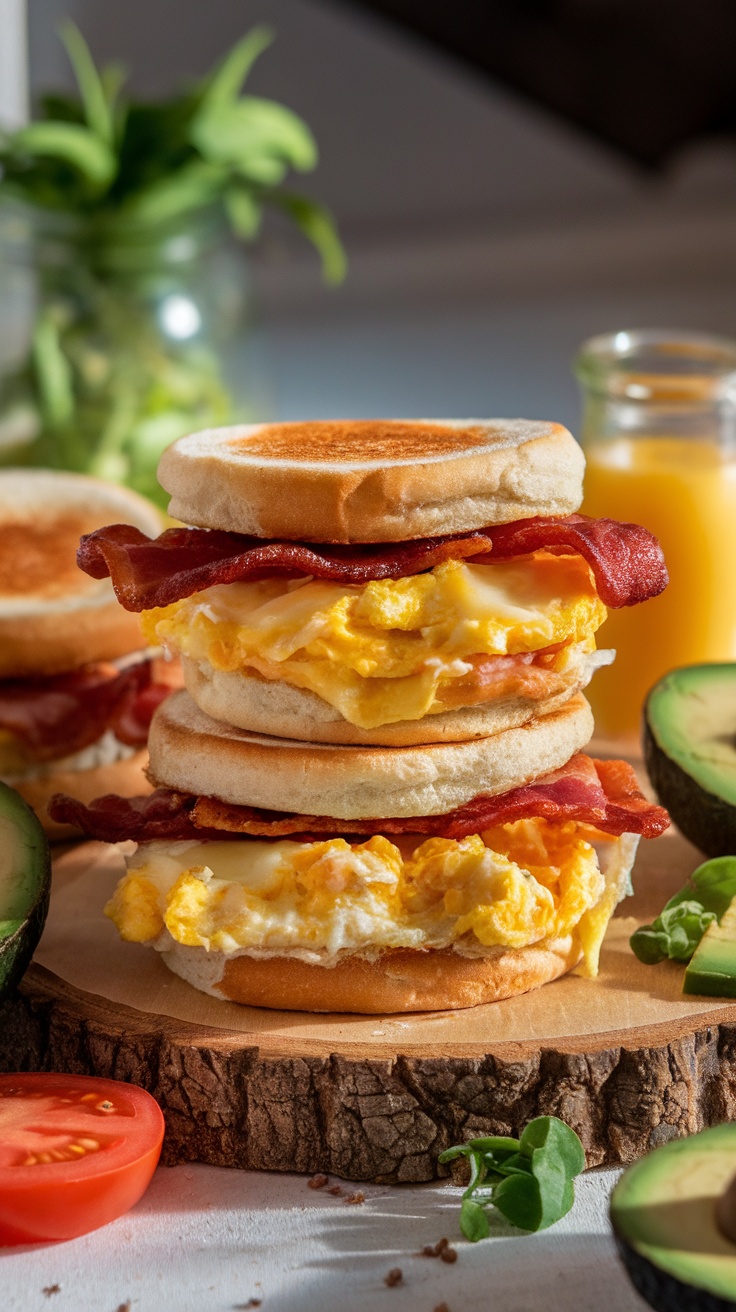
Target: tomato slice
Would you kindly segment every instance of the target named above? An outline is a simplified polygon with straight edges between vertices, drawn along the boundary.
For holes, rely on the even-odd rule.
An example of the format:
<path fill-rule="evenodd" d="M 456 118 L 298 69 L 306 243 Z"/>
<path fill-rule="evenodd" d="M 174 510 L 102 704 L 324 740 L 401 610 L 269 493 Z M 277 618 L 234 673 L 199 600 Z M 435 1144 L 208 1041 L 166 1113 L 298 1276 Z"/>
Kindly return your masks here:
<path fill-rule="evenodd" d="M 155 1100 L 144 1090 L 128 1083 L 92 1077 L 57 1074 L 26 1073 L 0 1076 L 0 1245 L 69 1240 L 106 1224 L 130 1209 L 144 1194 L 159 1160 L 164 1132 L 164 1118 Z"/>

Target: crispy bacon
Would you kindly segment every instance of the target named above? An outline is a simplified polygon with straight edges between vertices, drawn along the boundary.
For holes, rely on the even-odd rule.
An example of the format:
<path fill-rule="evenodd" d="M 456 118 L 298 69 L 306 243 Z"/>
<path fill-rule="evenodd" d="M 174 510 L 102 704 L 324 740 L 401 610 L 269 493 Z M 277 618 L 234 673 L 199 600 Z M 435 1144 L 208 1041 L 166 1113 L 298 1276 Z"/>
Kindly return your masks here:
<path fill-rule="evenodd" d="M 670 824 L 666 811 L 643 798 L 632 767 L 623 761 L 601 762 L 582 754 L 573 757 L 561 770 L 496 797 L 478 796 L 449 814 L 433 816 L 342 821 L 323 816 L 296 815 L 228 804 L 213 798 L 196 797 L 161 788 L 146 798 L 123 799 L 110 794 L 87 805 L 61 794 L 54 796 L 48 811 L 55 821 L 74 825 L 90 837 L 110 842 L 125 841 L 232 839 L 247 836 L 269 839 L 289 837 L 301 841 L 324 836 L 390 835 L 408 833 L 459 839 L 499 824 L 536 816 L 557 822 L 580 821 L 614 837 L 627 832 L 655 838 Z"/>
<path fill-rule="evenodd" d="M 121 604 L 131 612 L 165 606 L 214 585 L 257 580 L 269 576 L 311 576 L 352 585 L 413 575 L 430 569 L 448 559 L 465 559 L 484 564 L 526 555 L 539 550 L 582 555 L 592 568 L 600 598 L 614 608 L 638 603 L 661 592 L 669 581 L 661 549 L 654 536 L 641 526 L 575 514 L 565 517 L 537 517 L 461 535 L 413 540 L 394 544 L 328 545 L 274 542 L 222 531 L 192 528 L 169 529 L 153 541 L 135 527 L 120 524 L 101 528 L 82 538 L 77 557 L 80 567 L 94 578 L 110 577 Z"/>
<path fill-rule="evenodd" d="M 151 661 L 146 660 L 131 665 L 121 671 L 111 664 L 95 664 L 64 675 L 43 678 L 7 680 L 0 682 L 0 729 L 11 733 L 20 741 L 29 757 L 39 763 L 71 755 L 94 743 L 110 728 L 125 745 L 140 747 L 145 745 L 153 711 L 172 689 L 164 684 L 155 681 Z"/>
<path fill-rule="evenodd" d="M 656 538 L 643 526 L 602 518 L 592 518 L 578 513 L 563 517 L 540 517 L 497 526 L 487 531 L 493 543 L 491 553 L 483 563 L 492 563 L 543 549 L 558 554 L 578 554 L 583 556 L 593 571 L 599 596 L 609 608 L 619 608 L 640 603 L 661 593 L 669 581 L 661 546 Z"/>
<path fill-rule="evenodd" d="M 165 606 L 214 585 L 256 580 L 271 576 L 307 576 L 358 585 L 374 580 L 402 577 L 426 571 L 448 559 L 463 559 L 492 549 L 489 533 L 420 539 L 402 543 L 373 546 L 321 546 L 287 542 L 273 542 L 223 531 L 188 528 L 167 530 L 154 540 L 130 525 L 112 525 L 83 536 L 77 555 L 78 565 L 94 578 L 111 577 L 119 602 L 128 610 L 136 611 Z"/>

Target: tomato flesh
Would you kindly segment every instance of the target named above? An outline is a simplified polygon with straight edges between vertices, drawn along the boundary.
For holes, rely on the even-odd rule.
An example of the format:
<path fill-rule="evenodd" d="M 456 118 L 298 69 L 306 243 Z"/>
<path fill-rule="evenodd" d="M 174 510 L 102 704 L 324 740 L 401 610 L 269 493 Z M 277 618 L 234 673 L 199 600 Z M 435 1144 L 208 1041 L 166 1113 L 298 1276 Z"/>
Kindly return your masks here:
<path fill-rule="evenodd" d="M 106 1224 L 126 1212 L 143 1196 L 159 1161 L 165 1124 L 157 1102 L 142 1088 L 118 1081 L 69 1074 L 21 1074 L 0 1076 L 0 1246 L 72 1239 Z"/>

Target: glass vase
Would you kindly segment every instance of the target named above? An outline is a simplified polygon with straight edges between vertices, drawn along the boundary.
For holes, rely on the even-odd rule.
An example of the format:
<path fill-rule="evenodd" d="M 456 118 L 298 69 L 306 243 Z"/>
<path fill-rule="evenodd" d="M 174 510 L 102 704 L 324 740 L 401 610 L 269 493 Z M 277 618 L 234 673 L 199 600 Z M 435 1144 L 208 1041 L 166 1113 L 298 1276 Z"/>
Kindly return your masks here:
<path fill-rule="evenodd" d="M 250 322 L 250 301 L 245 260 L 228 241 L 220 218 L 207 212 L 165 229 L 128 229 L 119 218 L 105 222 L 43 212 L 23 213 L 7 210 L 0 228 L 0 296 L 4 344 L 0 361 L 0 464 L 41 466 L 79 471 L 127 484 L 164 506 L 167 500 L 154 475 L 162 449 L 187 431 L 248 417 L 245 397 L 233 394 L 226 375 L 228 352 Z"/>

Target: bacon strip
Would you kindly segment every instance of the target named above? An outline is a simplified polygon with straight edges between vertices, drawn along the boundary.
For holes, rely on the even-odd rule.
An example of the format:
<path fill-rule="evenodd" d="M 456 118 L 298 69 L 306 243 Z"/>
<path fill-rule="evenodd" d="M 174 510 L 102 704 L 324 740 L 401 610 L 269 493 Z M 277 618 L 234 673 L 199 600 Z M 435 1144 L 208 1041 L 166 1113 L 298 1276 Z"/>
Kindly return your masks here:
<path fill-rule="evenodd" d="M 273 542 L 222 531 L 187 528 L 167 530 L 153 540 L 131 525 L 112 525 L 83 536 L 77 555 L 78 566 L 95 578 L 110 577 L 121 605 L 132 611 L 162 607 L 214 585 L 257 580 L 271 576 L 307 576 L 358 585 L 374 580 L 403 577 L 431 569 L 449 558 L 462 559 L 492 549 L 489 533 L 422 539 L 397 544 L 345 547 L 334 545 L 327 547 L 288 542 Z"/>
<path fill-rule="evenodd" d="M 155 709 L 171 690 L 168 686 L 154 681 L 151 661 L 140 661 L 121 671 L 111 664 L 97 664 L 60 676 L 29 679 L 13 679 L 0 682 L 0 729 L 11 733 L 21 742 L 31 758 L 38 763 L 74 754 L 98 740 L 106 730 L 112 729 L 118 739 L 127 745 L 141 747 L 145 745 L 151 718 Z"/>
<path fill-rule="evenodd" d="M 491 555 L 486 559 L 479 557 L 475 563 L 492 563 L 543 549 L 560 554 L 581 554 L 593 571 L 599 596 L 607 606 L 614 609 L 637 604 L 660 594 L 668 584 L 669 579 L 661 547 L 655 536 L 642 526 L 603 518 L 596 519 L 580 514 L 573 514 L 564 518 L 540 517 L 497 526 L 487 531 L 493 543 Z"/>
<path fill-rule="evenodd" d="M 110 577 L 121 605 L 132 611 L 162 607 L 214 585 L 256 580 L 271 576 L 310 576 L 350 584 L 364 584 L 372 580 L 405 577 L 431 569 L 447 559 L 466 559 L 485 564 L 513 558 L 540 550 L 583 555 L 593 571 L 599 595 L 606 605 L 615 608 L 635 604 L 661 592 L 669 581 L 661 549 L 655 537 L 641 526 L 574 514 L 566 517 L 537 517 L 461 535 L 421 539 L 392 544 L 340 546 L 276 542 L 221 531 L 192 528 L 169 529 L 152 541 L 134 526 L 115 524 L 83 536 L 77 557 L 80 568 L 95 578 Z"/>
<path fill-rule="evenodd" d="M 582 754 L 573 757 L 562 770 L 496 797 L 479 796 L 450 813 L 435 816 L 341 821 L 326 816 L 307 816 L 261 810 L 160 789 L 145 798 L 123 799 L 110 794 L 87 805 L 61 794 L 54 796 L 48 811 L 55 821 L 74 825 L 90 837 L 109 842 L 125 841 L 232 839 L 247 836 L 274 839 L 288 837 L 303 841 L 316 837 L 411 833 L 459 839 L 499 824 L 536 816 L 557 822 L 578 821 L 615 836 L 628 832 L 654 838 L 669 826 L 667 811 L 647 801 L 640 792 L 633 768 L 623 761 L 597 762 Z"/>

